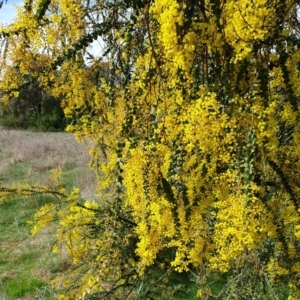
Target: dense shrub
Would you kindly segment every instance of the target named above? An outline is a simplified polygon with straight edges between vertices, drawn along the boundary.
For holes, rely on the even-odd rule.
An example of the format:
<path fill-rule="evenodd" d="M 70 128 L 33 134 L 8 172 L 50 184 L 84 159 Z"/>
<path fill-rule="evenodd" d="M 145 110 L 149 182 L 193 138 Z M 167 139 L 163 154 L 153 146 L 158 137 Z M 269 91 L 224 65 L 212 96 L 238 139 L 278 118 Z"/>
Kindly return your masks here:
<path fill-rule="evenodd" d="M 54 219 L 58 221 L 57 243 L 66 247 L 73 264 L 67 278 L 62 276 L 64 292 L 60 299 L 125 299 L 129 294 L 137 296 L 141 287 L 155 285 L 161 296 L 166 289 L 164 279 L 175 273 L 190 272 L 196 280 L 199 298 L 208 299 L 214 291 L 207 281 L 217 275 L 226 279 L 225 288 L 216 296 L 240 299 L 256 299 L 269 296 L 279 298 L 274 286 L 280 282 L 287 288 L 283 298 L 299 299 L 300 177 L 299 149 L 300 133 L 299 89 L 300 65 L 298 2 L 286 0 L 199 1 L 163 0 L 145 1 L 55 1 L 29 1 L 13 26 L 2 29 L 7 42 L 6 58 L 3 62 L 3 80 L 0 86 L 11 97 L 23 86 L 23 80 L 14 76 L 18 70 L 35 74 L 32 62 L 39 62 L 40 45 L 45 44 L 50 55 L 38 77 L 45 88 L 51 84 L 51 96 L 61 97 L 65 115 L 75 120 L 66 128 L 80 139 L 87 138 L 91 144 L 92 166 L 99 174 L 99 201 L 82 200 L 77 189 L 70 194 L 58 190 L 60 200 L 44 207 L 35 217 L 34 233 Z M 87 47 L 97 38 L 102 48 L 98 56 L 93 56 Z M 8 62 L 13 62 L 14 68 L 9 73 Z M 13 43 L 26 46 L 14 49 Z M 88 69 L 84 60 L 90 60 Z"/>

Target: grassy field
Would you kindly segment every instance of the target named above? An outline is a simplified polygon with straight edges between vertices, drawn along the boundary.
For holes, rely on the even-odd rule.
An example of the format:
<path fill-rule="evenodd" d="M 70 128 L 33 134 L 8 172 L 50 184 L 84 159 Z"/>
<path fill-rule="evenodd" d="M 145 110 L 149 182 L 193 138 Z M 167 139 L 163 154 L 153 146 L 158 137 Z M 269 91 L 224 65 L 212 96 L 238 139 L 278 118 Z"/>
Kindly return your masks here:
<path fill-rule="evenodd" d="M 37 197 L 19 198 L 12 201 L 6 201 L 0 205 L 0 300 L 13 299 L 55 299 L 56 295 L 48 283 L 57 273 L 68 267 L 69 262 L 65 254 L 53 255 L 51 251 L 55 228 L 49 228 L 34 237 L 30 235 L 30 226 L 27 222 L 38 209 L 45 203 L 52 201 L 50 197 Z M 71 134 L 63 133 L 43 133 L 0 129 L 0 181 L 3 185 L 21 182 L 37 185 L 51 185 L 51 176 L 49 170 L 59 167 L 63 170 L 63 183 L 68 190 L 75 185 L 80 188 L 83 197 L 90 199 L 95 197 L 96 176 L 88 167 L 89 156 L 86 147 L 77 143 Z"/>

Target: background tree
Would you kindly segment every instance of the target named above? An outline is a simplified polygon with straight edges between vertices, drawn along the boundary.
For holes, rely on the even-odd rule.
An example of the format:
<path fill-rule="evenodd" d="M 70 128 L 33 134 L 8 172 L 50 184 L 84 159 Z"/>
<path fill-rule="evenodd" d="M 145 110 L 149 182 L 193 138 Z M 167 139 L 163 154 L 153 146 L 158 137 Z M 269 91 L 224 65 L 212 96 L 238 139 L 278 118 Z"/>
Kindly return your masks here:
<path fill-rule="evenodd" d="M 49 53 L 49 58 L 41 75 L 41 86 L 51 86 L 52 95 L 62 97 L 65 115 L 77 117 L 75 122 L 67 128 L 79 138 L 88 136 L 94 143 L 92 165 L 99 173 L 99 203 L 79 202 L 77 192 L 67 196 L 67 205 L 47 207 L 36 215 L 37 228 L 53 217 L 59 219 L 58 239 L 67 245 L 74 264 L 70 277 L 65 283 L 67 299 L 82 298 L 123 297 L 145 280 L 149 282 L 159 272 L 192 272 L 199 281 L 199 296 L 208 298 L 213 292 L 206 283 L 207 278 L 214 272 L 228 274 L 228 282 L 221 296 L 233 297 L 237 289 L 240 299 L 260 298 L 266 293 L 274 295 L 274 283 L 279 280 L 289 287 L 289 299 L 297 299 L 299 272 L 299 167 L 299 38 L 298 1 L 245 0 L 241 1 L 179 1 L 174 0 L 140 1 L 27 1 L 15 24 L 2 29 L 6 47 L 6 59 L 2 60 L 2 71 L 12 62 L 24 75 L 28 72 L 33 56 L 43 49 Z M 86 54 L 91 58 L 90 65 L 98 67 L 104 64 L 107 71 L 95 82 L 84 62 Z M 5 73 L 1 87 L 12 94 L 22 86 L 22 81 L 13 81 L 9 73 Z M 103 48 L 98 57 L 89 56 L 87 46 L 98 38 Z M 59 65 L 60 74 L 55 73 Z"/>
<path fill-rule="evenodd" d="M 48 94 L 39 87 L 37 83 L 27 83 L 23 88 L 21 88 L 17 97 L 12 97 L 8 103 L 2 103 L 0 116 L 1 120 L 1 125 L 6 127 L 21 128 L 26 129 L 26 128 L 50 131 L 57 130 L 64 130 L 65 124 L 65 119 L 64 114 L 58 99 Z"/>
<path fill-rule="evenodd" d="M 24 75 L 19 69 L 18 66 L 8 65 L 5 72 L 9 74 L 19 84 L 19 88 L 15 88 L 14 93 L 6 92 L 5 87 L 2 91 L 3 96 L 1 106 L 0 117 L 1 115 L 1 125 L 9 127 L 30 128 L 35 128 L 41 130 L 63 130 L 66 124 L 63 110 L 61 107 L 60 99 L 58 97 L 54 97 L 48 92 L 50 85 L 46 88 L 41 86 L 40 78 L 39 77 L 44 67 L 44 64 L 47 59 L 47 55 L 36 55 L 31 62 L 30 67 Z"/>

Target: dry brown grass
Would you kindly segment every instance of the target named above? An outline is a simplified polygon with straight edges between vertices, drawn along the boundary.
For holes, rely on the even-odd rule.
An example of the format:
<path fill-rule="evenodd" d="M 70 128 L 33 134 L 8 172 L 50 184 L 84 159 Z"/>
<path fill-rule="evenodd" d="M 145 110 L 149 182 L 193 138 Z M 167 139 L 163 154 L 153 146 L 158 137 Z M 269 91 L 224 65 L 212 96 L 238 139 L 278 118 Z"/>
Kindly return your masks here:
<path fill-rule="evenodd" d="M 45 185 L 49 184 L 49 170 L 60 167 L 66 174 L 70 169 L 72 173 L 69 185 L 74 185 L 80 188 L 84 197 L 93 197 L 96 189 L 96 177 L 94 172 L 88 167 L 89 157 L 87 146 L 77 143 L 72 134 L 64 133 L 45 133 L 16 130 L 0 130 L 0 181 L 10 183 L 20 179 L 29 181 L 32 184 L 40 184 Z"/>

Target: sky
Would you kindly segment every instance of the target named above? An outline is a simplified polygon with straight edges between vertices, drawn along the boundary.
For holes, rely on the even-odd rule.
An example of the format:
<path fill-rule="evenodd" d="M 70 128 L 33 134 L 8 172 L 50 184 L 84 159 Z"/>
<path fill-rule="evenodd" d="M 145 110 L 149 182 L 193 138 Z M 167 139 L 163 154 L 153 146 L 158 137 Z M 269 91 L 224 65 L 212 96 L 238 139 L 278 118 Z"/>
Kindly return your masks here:
<path fill-rule="evenodd" d="M 16 14 L 16 10 L 14 4 L 22 5 L 24 3 L 23 0 L 7 0 L 7 3 L 5 3 L 6 1 L 4 0 L 4 2 L 2 7 L 0 10 L 0 23 L 6 25 L 12 22 Z"/>

